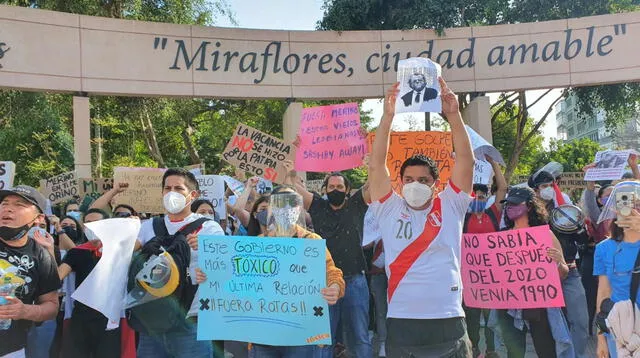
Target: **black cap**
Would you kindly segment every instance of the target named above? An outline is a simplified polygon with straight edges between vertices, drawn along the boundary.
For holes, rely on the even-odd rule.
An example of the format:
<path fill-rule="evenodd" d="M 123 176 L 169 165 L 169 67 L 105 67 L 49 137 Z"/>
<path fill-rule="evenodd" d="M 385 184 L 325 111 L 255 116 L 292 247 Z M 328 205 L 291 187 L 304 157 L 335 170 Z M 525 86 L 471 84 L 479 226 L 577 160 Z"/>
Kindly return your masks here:
<path fill-rule="evenodd" d="M 518 205 L 525 202 L 531 201 L 535 197 L 535 193 L 532 188 L 526 187 L 512 187 L 509 191 L 505 200 L 502 200 L 501 203 L 508 203 Z"/>
<path fill-rule="evenodd" d="M 542 172 L 533 175 L 529 178 L 528 183 L 529 187 L 534 188 L 534 189 L 541 185 L 542 184 L 550 183 L 554 181 L 555 179 L 551 173 L 544 171 L 540 171 Z"/>
<path fill-rule="evenodd" d="M 15 195 L 20 197 L 28 201 L 36 206 L 41 213 L 44 213 L 46 206 L 46 200 L 44 196 L 34 188 L 30 186 L 23 185 L 19 185 L 9 190 L 0 190 L 0 202 L 6 197 L 11 195 Z"/>

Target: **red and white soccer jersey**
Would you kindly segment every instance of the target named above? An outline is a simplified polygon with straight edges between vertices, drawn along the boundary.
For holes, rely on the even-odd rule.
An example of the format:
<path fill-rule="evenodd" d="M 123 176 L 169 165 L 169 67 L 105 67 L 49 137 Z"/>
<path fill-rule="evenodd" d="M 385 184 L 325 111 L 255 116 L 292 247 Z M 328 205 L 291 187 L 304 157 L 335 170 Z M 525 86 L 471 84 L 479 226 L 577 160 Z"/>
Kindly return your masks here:
<path fill-rule="evenodd" d="M 462 283 L 460 272 L 461 240 L 464 216 L 472 199 L 470 195 L 459 190 L 450 181 L 448 186 L 433 199 L 430 207 L 424 210 L 412 210 L 403 198 L 392 192 L 379 201 L 371 204 L 370 209 L 377 218 L 385 250 L 385 267 L 389 279 L 388 298 L 388 317 L 410 319 L 439 319 L 465 316 L 462 307 Z"/>

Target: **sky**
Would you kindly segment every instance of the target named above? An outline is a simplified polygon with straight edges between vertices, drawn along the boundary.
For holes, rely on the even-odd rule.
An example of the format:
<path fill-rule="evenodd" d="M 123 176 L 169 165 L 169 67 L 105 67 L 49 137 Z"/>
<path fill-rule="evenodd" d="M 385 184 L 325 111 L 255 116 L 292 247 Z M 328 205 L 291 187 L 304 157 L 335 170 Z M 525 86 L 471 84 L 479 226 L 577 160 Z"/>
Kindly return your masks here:
<path fill-rule="evenodd" d="M 323 0 L 228 0 L 235 19 L 239 27 L 257 29 L 294 30 L 315 30 L 318 21 L 322 19 L 323 13 L 322 7 Z M 530 109 L 530 115 L 536 120 L 542 117 L 555 98 L 560 94 L 560 90 L 555 90 Z M 382 114 L 382 100 L 365 100 L 363 106 L 364 110 L 370 110 L 375 121 L 372 125 L 376 127 Z M 397 115 L 393 125 L 395 130 L 409 130 L 411 119 L 425 118 L 420 114 Z M 554 109 L 547 119 L 543 129 L 543 133 L 545 137 L 545 144 L 548 144 L 550 138 L 555 138 L 557 134 Z M 545 90 L 527 91 L 527 103 L 533 103 Z M 227 19 L 218 19 L 215 26 L 236 27 Z M 489 94 L 491 103 L 497 100 L 499 94 Z"/>

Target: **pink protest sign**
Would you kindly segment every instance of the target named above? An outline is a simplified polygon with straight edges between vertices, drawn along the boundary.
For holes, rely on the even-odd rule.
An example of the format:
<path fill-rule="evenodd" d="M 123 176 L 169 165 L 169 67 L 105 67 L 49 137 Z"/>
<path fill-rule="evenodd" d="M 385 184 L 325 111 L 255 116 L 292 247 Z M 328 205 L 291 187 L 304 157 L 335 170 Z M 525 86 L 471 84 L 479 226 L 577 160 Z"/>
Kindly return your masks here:
<path fill-rule="evenodd" d="M 548 226 L 540 226 L 531 228 L 484 234 L 464 234 L 462 242 L 462 277 L 464 288 L 463 292 L 464 302 L 469 307 L 493 309 L 516 309 L 564 307 L 564 299 L 557 264 L 550 259 L 546 253 L 547 248 L 552 247 L 552 236 Z"/>
<path fill-rule="evenodd" d="M 344 104 L 307 108 L 303 109 L 299 134 L 300 142 L 296 155 L 295 170 L 321 172 L 338 171 L 351 169 L 362 165 L 364 156 L 367 152 L 366 137 L 361 136 L 360 125 L 360 117 L 357 103 Z"/>

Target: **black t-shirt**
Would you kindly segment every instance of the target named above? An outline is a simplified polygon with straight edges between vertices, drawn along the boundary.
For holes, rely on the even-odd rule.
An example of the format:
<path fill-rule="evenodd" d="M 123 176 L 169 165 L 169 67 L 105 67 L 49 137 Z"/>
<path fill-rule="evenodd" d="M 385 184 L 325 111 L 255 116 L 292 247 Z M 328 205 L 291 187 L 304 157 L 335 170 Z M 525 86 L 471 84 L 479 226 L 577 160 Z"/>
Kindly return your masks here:
<path fill-rule="evenodd" d="M 75 274 L 75 288 L 77 289 L 87 277 L 97 264 L 99 260 L 92 251 L 78 248 L 73 248 L 67 252 L 62 262 L 69 265 Z M 75 300 L 72 318 L 85 318 L 90 319 L 102 317 L 101 313 L 85 305 L 78 301 Z"/>
<path fill-rule="evenodd" d="M 16 290 L 15 295 L 26 304 L 34 304 L 39 296 L 58 290 L 61 286 L 54 257 L 41 246 L 32 240 L 28 240 L 27 244 L 20 248 L 10 247 L 0 240 L 0 266 L 9 266 L 19 276 L 27 282 Z M 0 356 L 23 349 L 26 345 L 27 333 L 33 322 L 24 320 L 13 321 L 8 330 L 0 330 Z"/>
<path fill-rule="evenodd" d="M 328 201 L 315 194 L 309 210 L 316 233 L 326 240 L 327 247 L 334 261 L 336 266 L 342 270 L 344 276 L 349 276 L 354 275 L 366 270 L 366 265 L 361 245 L 363 233 L 364 217 L 368 209 L 368 205 L 364 201 L 362 190 L 359 190 L 350 198 L 346 202 L 343 208 L 336 210 L 332 209 Z"/>
<path fill-rule="evenodd" d="M 562 248 L 565 261 L 575 261 L 578 251 L 578 245 L 585 245 L 588 241 L 589 237 L 586 231 L 579 234 L 563 234 L 552 230 L 555 235 L 560 243 Z"/>

